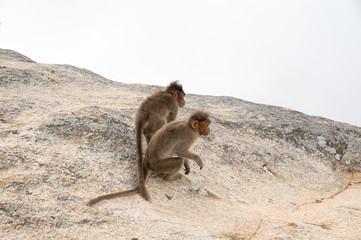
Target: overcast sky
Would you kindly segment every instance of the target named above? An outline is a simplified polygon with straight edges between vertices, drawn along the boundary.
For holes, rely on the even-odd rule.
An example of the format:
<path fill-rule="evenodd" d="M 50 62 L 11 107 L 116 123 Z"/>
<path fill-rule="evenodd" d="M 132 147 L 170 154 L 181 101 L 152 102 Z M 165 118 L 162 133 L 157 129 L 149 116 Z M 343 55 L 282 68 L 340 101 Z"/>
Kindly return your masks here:
<path fill-rule="evenodd" d="M 88 69 L 112 80 L 127 83 L 140 83 L 165 86 L 171 81 L 180 80 L 186 92 L 196 94 L 233 96 L 241 99 L 258 103 L 287 107 L 307 114 L 320 116 L 361 126 L 361 0 L 230 0 L 184 0 L 180 1 L 136 0 L 123 1 L 111 0 L 0 0 L 0 47 L 17 51 L 40 63 L 68 64 Z"/>

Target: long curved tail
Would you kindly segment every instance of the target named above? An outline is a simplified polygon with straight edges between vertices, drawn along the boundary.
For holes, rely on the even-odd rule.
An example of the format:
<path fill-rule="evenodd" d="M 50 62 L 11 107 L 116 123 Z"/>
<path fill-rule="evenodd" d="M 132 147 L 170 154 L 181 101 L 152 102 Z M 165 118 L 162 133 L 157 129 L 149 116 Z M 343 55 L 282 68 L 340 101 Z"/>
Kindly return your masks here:
<path fill-rule="evenodd" d="M 113 193 L 100 196 L 91 200 L 86 203 L 87 206 L 91 206 L 103 200 L 113 199 L 114 198 L 127 196 L 132 195 L 138 193 L 139 193 L 139 188 L 138 186 L 130 190 Z"/>
<path fill-rule="evenodd" d="M 148 192 L 145 186 L 145 181 L 148 174 L 148 172 L 147 168 L 144 168 L 143 160 L 142 147 L 142 131 L 146 124 L 144 124 L 143 120 L 141 120 L 137 123 L 136 132 L 136 143 L 137 153 L 138 181 L 139 190 L 141 195 L 145 200 L 150 201 L 150 197 Z"/>
<path fill-rule="evenodd" d="M 143 121 L 139 121 L 136 127 L 136 134 L 137 160 L 138 184 L 139 185 L 134 188 L 126 191 L 124 191 L 113 193 L 108 194 L 100 196 L 91 200 L 86 203 L 87 206 L 91 206 L 103 200 L 113 199 L 114 198 L 127 196 L 132 195 L 138 193 L 140 193 L 143 198 L 148 201 L 151 201 L 150 196 L 145 186 L 145 181 L 148 175 L 148 169 L 144 167 L 143 163 L 142 144 L 142 131 L 146 124 L 143 124 Z"/>

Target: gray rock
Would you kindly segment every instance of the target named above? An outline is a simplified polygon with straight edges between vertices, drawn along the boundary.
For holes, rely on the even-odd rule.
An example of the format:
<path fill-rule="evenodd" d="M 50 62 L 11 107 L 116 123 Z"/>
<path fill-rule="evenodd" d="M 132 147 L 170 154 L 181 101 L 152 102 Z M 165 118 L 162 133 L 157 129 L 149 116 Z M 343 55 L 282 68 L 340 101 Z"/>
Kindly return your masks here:
<path fill-rule="evenodd" d="M 153 202 L 149 203 L 137 195 L 103 202 L 91 208 L 85 206 L 86 201 L 101 194 L 129 189 L 136 184 L 136 166 L 134 117 L 137 107 L 144 98 L 159 87 L 114 82 L 88 70 L 66 65 L 39 64 L 16 52 L 0 49 L 0 214 L 1 218 L 0 239 L 57 239 L 129 239 L 133 238 L 146 239 L 306 239 L 357 239 L 360 235 L 361 216 L 359 215 L 361 191 L 361 128 L 275 106 L 261 105 L 230 97 L 187 95 L 187 105 L 179 111 L 179 119 L 184 119 L 196 108 L 206 108 L 211 112 L 212 134 L 196 142 L 192 150 L 199 153 L 204 163 L 203 170 L 191 161 L 191 173 L 176 180 L 168 182 L 157 176 L 152 176 L 147 183 Z"/>

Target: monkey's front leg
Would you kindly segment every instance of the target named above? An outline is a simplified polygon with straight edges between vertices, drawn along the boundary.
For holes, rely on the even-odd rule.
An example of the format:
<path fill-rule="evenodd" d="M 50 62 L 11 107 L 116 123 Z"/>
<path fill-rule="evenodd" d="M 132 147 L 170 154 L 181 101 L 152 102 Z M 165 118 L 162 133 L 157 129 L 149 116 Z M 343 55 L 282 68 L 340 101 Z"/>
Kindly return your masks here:
<path fill-rule="evenodd" d="M 185 152 L 178 153 L 178 156 L 185 159 L 190 159 L 196 162 L 200 167 L 201 170 L 203 168 L 203 164 L 201 159 L 197 154 L 187 151 L 183 151 Z"/>
<path fill-rule="evenodd" d="M 168 123 L 175 120 L 177 115 L 177 111 L 174 112 L 176 113 L 171 112 L 168 114 L 167 119 L 167 123 Z"/>
<path fill-rule="evenodd" d="M 186 175 L 188 175 L 190 172 L 190 168 L 189 164 L 188 159 L 185 159 L 184 161 L 184 165 L 185 169 L 184 170 Z"/>

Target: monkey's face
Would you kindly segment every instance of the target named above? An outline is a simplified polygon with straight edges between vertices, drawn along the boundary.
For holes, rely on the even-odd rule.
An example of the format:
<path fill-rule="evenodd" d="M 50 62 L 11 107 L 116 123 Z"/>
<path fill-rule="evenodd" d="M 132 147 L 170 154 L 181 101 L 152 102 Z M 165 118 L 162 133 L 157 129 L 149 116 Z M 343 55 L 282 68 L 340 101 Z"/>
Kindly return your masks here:
<path fill-rule="evenodd" d="M 184 96 L 185 96 L 184 92 L 182 92 L 176 91 L 173 96 L 176 100 L 177 100 L 178 104 L 179 107 L 183 107 L 185 104 Z"/>
<path fill-rule="evenodd" d="M 200 122 L 198 126 L 198 130 L 200 135 L 203 136 L 208 136 L 210 133 L 210 124 L 211 122 L 208 118 L 207 120 Z"/>

